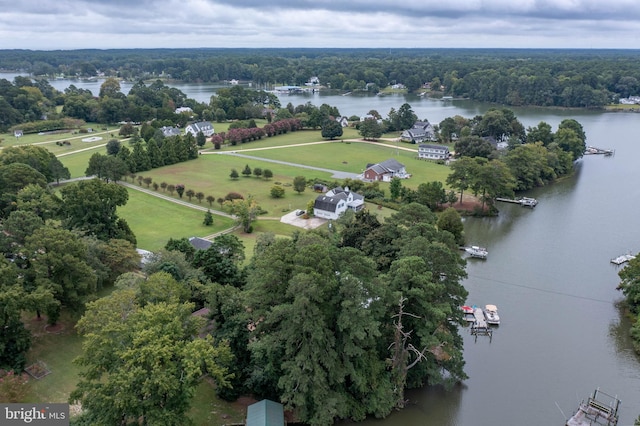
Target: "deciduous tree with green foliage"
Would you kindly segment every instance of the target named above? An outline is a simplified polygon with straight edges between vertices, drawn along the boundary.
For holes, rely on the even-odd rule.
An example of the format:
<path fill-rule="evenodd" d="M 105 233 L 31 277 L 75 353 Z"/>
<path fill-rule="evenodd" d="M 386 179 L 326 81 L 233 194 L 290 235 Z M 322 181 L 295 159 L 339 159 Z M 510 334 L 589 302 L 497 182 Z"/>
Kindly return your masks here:
<path fill-rule="evenodd" d="M 285 194 L 285 188 L 280 185 L 273 185 L 270 191 L 270 196 L 273 198 L 283 198 Z"/>
<path fill-rule="evenodd" d="M 343 135 L 343 129 L 341 124 L 334 119 L 326 119 L 323 123 L 321 129 L 321 136 L 326 139 L 332 140 L 337 138 Z"/>
<path fill-rule="evenodd" d="M 235 216 L 238 223 L 242 228 L 243 232 L 248 233 L 252 232 L 252 223 L 256 218 L 258 214 L 261 210 L 254 198 L 250 196 L 246 199 L 236 199 L 225 201 L 224 205 L 229 212 Z"/>
<path fill-rule="evenodd" d="M 125 424 L 132 423 L 178 425 L 189 423 L 187 413 L 196 387 L 204 375 L 212 377 L 219 386 L 227 386 L 228 380 L 225 366 L 232 360 L 227 344 L 216 344 L 211 337 L 197 338 L 202 323 L 200 318 L 191 316 L 193 305 L 181 302 L 178 296 L 182 287 L 167 274 L 162 274 L 154 285 L 157 291 L 143 291 L 134 289 L 116 290 L 110 295 L 89 304 L 85 314 L 77 324 L 78 332 L 84 336 L 83 352 L 75 362 L 81 366 L 80 381 L 70 397 L 71 402 L 81 402 L 83 410 L 80 420 L 89 424 Z"/>
<path fill-rule="evenodd" d="M 117 207 L 125 205 L 128 200 L 128 193 L 125 187 L 114 183 L 107 183 L 97 179 L 91 179 L 70 184 L 61 189 L 62 199 L 64 203 L 62 211 L 63 223 L 67 229 L 75 229 L 84 231 L 94 235 L 98 238 L 105 241 L 112 238 L 125 239 L 136 245 L 135 236 L 124 219 L 119 218 L 116 212 Z"/>
<path fill-rule="evenodd" d="M 34 233 L 26 238 L 25 245 L 25 251 L 31 254 L 28 266 L 24 273 L 25 287 L 34 292 L 39 288 L 50 292 L 58 303 L 47 306 L 48 321 L 52 324 L 56 323 L 60 313 L 60 306 L 62 305 L 75 312 L 80 312 L 84 307 L 87 297 L 95 293 L 97 278 L 95 272 L 87 263 L 87 249 L 85 243 L 75 234 L 70 231 L 48 225 L 34 231 Z"/>
<path fill-rule="evenodd" d="M 295 191 L 299 194 L 300 194 L 305 191 L 306 187 L 306 178 L 303 176 L 295 176 L 293 180 L 293 187 Z"/>
<path fill-rule="evenodd" d="M 25 327 L 21 317 L 22 312 L 29 306 L 26 302 L 27 293 L 18 282 L 18 268 L 2 256 L 0 262 L 0 370 L 14 370 L 18 372 L 22 371 L 26 363 L 26 355 L 31 346 L 31 334 Z"/>
<path fill-rule="evenodd" d="M 359 123 L 359 128 L 358 126 L 359 134 L 366 140 L 376 140 L 381 137 L 384 132 L 382 124 L 379 124 L 377 120 L 372 118 L 369 118 Z"/>

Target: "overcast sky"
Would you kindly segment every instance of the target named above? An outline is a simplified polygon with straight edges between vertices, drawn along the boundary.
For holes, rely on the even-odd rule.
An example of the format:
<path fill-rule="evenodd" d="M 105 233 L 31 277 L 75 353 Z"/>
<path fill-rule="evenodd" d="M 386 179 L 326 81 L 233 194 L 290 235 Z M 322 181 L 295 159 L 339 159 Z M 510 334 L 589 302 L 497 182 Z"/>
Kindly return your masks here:
<path fill-rule="evenodd" d="M 90 48 L 283 47 L 363 47 L 386 48 L 472 47 L 577 48 L 640 48 L 640 0 L 312 0 L 0 0 L 0 48 L 45 50 Z"/>

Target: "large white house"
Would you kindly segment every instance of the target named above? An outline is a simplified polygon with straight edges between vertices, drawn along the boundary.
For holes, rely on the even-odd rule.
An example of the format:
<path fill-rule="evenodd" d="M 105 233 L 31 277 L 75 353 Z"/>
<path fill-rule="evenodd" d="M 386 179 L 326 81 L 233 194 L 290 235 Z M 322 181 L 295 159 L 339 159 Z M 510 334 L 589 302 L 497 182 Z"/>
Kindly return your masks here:
<path fill-rule="evenodd" d="M 189 124 L 185 128 L 185 133 L 191 133 L 195 137 L 200 131 L 207 137 L 214 135 L 214 129 L 211 123 L 207 121 L 202 122 L 197 122 Z"/>
<path fill-rule="evenodd" d="M 420 144 L 418 148 L 418 158 L 422 159 L 437 160 L 447 160 L 450 156 L 450 152 L 447 146 L 440 145 L 424 144 Z"/>
<path fill-rule="evenodd" d="M 364 196 L 350 191 L 348 187 L 345 188 L 337 187 L 320 196 L 319 194 L 314 203 L 314 215 L 319 218 L 329 219 L 333 220 L 337 219 L 345 212 L 349 209 L 356 211 L 362 210 L 364 207 Z"/>

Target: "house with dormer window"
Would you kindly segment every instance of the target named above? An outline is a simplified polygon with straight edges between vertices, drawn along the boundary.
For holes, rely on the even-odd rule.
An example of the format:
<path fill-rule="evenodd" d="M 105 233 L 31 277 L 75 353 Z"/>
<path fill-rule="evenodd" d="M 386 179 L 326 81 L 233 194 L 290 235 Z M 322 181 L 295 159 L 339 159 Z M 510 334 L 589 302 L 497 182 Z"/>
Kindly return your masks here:
<path fill-rule="evenodd" d="M 337 219 L 345 212 L 349 209 L 356 211 L 362 210 L 364 207 L 364 196 L 351 191 L 348 188 L 336 187 L 317 197 L 314 203 L 314 216 L 321 218 L 334 220 Z"/>
<path fill-rule="evenodd" d="M 207 137 L 214 135 L 214 130 L 213 126 L 210 122 L 206 121 L 198 122 L 189 124 L 185 128 L 185 133 L 191 133 L 195 137 L 200 131 Z"/>
<path fill-rule="evenodd" d="M 401 135 L 401 140 L 404 142 L 409 142 L 414 144 L 418 144 L 427 141 L 433 141 L 437 140 L 435 130 L 431 124 L 427 121 L 417 121 L 411 128 L 404 131 Z"/>

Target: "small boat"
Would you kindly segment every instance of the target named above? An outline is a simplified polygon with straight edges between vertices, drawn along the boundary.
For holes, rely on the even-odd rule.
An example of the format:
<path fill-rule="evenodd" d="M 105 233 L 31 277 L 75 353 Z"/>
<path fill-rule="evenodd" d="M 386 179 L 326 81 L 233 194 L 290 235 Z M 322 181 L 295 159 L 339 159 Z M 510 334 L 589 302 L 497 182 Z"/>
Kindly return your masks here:
<path fill-rule="evenodd" d="M 499 325 L 500 323 L 500 319 L 496 305 L 493 305 L 489 304 L 485 306 L 484 313 L 486 320 L 487 323 L 493 325 Z"/>
<path fill-rule="evenodd" d="M 617 257 L 613 259 L 611 259 L 611 263 L 612 263 L 616 265 L 620 265 L 629 261 L 633 259 L 637 256 L 629 254 L 625 254 Z"/>
<path fill-rule="evenodd" d="M 583 400 L 580 404 L 578 409 L 574 415 L 566 422 L 565 426 L 581 426 L 600 425 L 615 426 L 618 422 L 618 410 L 621 402 L 616 396 L 612 396 L 596 389 L 586 402 Z"/>
<path fill-rule="evenodd" d="M 535 207 L 538 203 L 537 199 L 528 197 L 523 197 L 519 199 L 521 206 L 526 207 L 531 207 L 531 208 Z"/>
<path fill-rule="evenodd" d="M 463 312 L 463 316 L 466 321 L 471 323 L 475 322 L 474 309 L 471 307 L 466 305 L 461 307 L 461 309 Z"/>
<path fill-rule="evenodd" d="M 486 259 L 488 255 L 488 252 L 486 248 L 477 246 L 472 246 L 468 247 L 465 247 L 465 250 L 470 256 L 475 258 Z"/>

